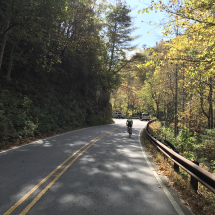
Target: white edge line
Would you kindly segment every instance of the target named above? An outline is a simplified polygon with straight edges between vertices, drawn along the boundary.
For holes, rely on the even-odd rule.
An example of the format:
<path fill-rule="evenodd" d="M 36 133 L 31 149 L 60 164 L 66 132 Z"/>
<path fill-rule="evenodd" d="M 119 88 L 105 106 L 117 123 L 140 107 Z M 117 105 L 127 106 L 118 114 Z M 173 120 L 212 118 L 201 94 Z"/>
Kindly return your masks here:
<path fill-rule="evenodd" d="M 91 128 L 101 126 L 106 126 L 104 125 L 99 125 L 97 126 L 93 126 L 84 128 L 78 129 L 71 131 L 70 131 L 56 135 L 42 139 L 39 139 L 35 141 L 21 145 L 22 146 L 16 146 L 12 148 L 6 150 L 0 151 L 0 154 L 2 154 L 6 152 L 20 148 L 28 145 L 37 143 L 37 142 L 42 140 L 42 141 L 44 140 L 51 139 L 51 138 L 59 136 L 70 133 L 77 131 L 82 130 L 89 128 Z M 112 124 L 105 124 L 108 125 L 114 125 Z"/>
<path fill-rule="evenodd" d="M 162 181 L 159 176 L 158 176 L 156 172 L 152 171 L 155 177 L 160 185 L 161 186 L 162 186 L 164 192 L 175 209 L 179 215 L 185 215 L 184 213 L 178 204 L 168 190 L 164 185 Z M 149 161 L 147 156 L 143 149 L 143 147 L 141 143 L 140 136 L 140 135 L 143 130 L 144 129 L 141 129 L 139 135 L 139 144 L 141 148 L 143 155 L 150 169 L 153 170 L 154 168 L 152 166 L 151 162 Z"/>

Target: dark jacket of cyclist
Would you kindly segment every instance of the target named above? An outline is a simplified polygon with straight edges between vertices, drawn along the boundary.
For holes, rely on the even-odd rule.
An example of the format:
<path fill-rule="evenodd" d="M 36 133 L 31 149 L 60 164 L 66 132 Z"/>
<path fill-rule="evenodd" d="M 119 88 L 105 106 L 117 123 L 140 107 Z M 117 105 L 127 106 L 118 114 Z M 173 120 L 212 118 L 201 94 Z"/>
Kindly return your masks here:
<path fill-rule="evenodd" d="M 132 127 L 133 123 L 133 121 L 130 116 L 129 119 L 127 119 L 126 125 Z"/>

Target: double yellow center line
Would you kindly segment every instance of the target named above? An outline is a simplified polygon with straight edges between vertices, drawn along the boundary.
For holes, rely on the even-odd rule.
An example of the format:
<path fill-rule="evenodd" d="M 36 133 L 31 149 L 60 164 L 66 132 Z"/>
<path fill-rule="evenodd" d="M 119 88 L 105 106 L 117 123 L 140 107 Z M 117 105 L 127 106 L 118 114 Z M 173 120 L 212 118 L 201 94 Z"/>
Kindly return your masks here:
<path fill-rule="evenodd" d="M 32 201 L 20 214 L 21 215 L 25 215 L 48 190 L 67 170 L 83 153 L 99 140 L 110 133 L 119 128 L 120 127 L 117 127 L 95 138 L 86 144 L 74 153 L 62 163 L 48 175 L 40 182 L 25 195 L 14 205 L 6 212 L 5 211 L 4 215 L 8 215 L 10 214 L 21 204 L 35 191 L 57 171 L 66 163 L 73 157 L 77 154 L 78 154 L 54 179 L 35 197 Z"/>

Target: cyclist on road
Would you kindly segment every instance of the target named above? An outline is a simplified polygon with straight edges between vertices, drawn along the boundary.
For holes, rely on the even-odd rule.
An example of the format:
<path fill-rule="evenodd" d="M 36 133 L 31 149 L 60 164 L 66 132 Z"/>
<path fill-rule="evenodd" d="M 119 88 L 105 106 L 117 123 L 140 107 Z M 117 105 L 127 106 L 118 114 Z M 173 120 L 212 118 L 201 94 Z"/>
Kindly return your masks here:
<path fill-rule="evenodd" d="M 128 127 L 132 128 L 131 129 L 131 133 L 132 133 L 132 129 L 133 121 L 131 117 L 130 115 L 126 122 L 127 128 L 127 133 L 128 131 Z"/>

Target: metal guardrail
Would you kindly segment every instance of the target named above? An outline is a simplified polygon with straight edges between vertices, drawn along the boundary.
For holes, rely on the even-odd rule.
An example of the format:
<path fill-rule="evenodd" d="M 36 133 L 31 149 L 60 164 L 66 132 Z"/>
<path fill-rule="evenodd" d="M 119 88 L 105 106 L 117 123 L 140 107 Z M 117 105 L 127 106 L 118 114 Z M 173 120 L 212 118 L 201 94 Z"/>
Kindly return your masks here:
<path fill-rule="evenodd" d="M 172 150 L 159 141 L 157 140 L 149 133 L 148 128 L 149 124 L 155 121 L 156 120 L 151 120 L 151 121 L 147 123 L 147 127 L 146 131 L 147 135 L 151 142 L 155 144 L 160 151 L 161 151 L 169 158 L 174 162 L 174 168 L 177 172 L 179 170 L 179 166 L 189 174 L 191 175 L 191 184 L 196 191 L 198 188 L 198 181 L 210 190 L 215 193 L 215 176 L 209 172 L 202 168 L 198 166 L 198 165 L 191 161 L 178 154 L 178 153 Z"/>
<path fill-rule="evenodd" d="M 172 148 L 172 150 L 178 153 L 179 155 L 179 152 L 175 147 L 173 144 L 166 140 L 164 140 L 165 143 Z"/>

